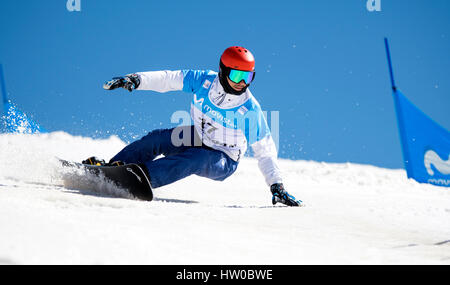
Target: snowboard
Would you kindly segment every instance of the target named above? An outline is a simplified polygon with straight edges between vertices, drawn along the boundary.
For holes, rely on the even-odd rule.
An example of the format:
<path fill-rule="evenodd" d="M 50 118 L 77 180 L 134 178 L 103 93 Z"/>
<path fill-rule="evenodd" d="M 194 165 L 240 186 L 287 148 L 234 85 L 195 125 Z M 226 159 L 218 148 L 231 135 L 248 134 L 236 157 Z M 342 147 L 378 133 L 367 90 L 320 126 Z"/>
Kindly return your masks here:
<path fill-rule="evenodd" d="M 60 158 L 63 167 L 68 167 L 82 169 L 91 174 L 95 175 L 95 176 L 104 178 L 118 187 L 128 192 L 137 199 L 149 201 L 153 200 L 153 194 L 149 178 L 141 167 L 136 164 L 128 164 L 117 166 L 104 166 L 90 165 L 67 161 Z"/>

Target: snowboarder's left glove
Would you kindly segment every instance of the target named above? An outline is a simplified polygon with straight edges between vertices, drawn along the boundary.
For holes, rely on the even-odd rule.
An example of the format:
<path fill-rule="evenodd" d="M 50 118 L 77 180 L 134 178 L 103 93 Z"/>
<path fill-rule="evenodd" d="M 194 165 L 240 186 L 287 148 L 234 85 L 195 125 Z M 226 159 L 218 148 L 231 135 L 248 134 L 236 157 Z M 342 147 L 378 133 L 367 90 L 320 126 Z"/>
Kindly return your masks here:
<path fill-rule="evenodd" d="M 112 90 L 118 88 L 122 88 L 126 89 L 131 92 L 133 90 L 138 88 L 140 84 L 140 80 L 138 75 L 136 74 L 128 74 L 128 75 L 121 77 L 115 77 L 111 80 L 104 83 L 103 88 L 107 90 Z"/>
<path fill-rule="evenodd" d="M 284 185 L 281 183 L 276 183 L 272 185 L 271 185 L 270 189 L 272 193 L 272 204 L 274 205 L 279 202 L 288 206 L 302 206 L 302 201 L 300 200 L 296 200 L 296 198 L 288 193 L 284 188 Z"/>

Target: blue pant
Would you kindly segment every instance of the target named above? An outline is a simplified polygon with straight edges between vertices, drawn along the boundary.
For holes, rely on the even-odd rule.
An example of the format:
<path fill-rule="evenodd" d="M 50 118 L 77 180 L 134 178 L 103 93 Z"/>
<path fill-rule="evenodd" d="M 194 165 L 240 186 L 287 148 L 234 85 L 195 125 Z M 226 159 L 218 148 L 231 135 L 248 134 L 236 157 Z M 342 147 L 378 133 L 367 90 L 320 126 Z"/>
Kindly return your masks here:
<path fill-rule="evenodd" d="M 234 173 L 238 166 L 238 162 L 234 161 L 223 152 L 210 148 L 202 144 L 193 126 L 186 126 L 184 131 L 189 131 L 191 135 L 190 144 L 178 146 L 173 145 L 171 137 L 173 129 L 160 129 L 152 131 L 148 134 L 140 139 L 130 144 L 113 157 L 110 161 L 122 161 L 126 163 L 133 163 L 144 164 L 147 168 L 152 187 L 155 188 L 169 184 L 193 174 L 215 180 L 222 181 Z M 161 154 L 165 157 L 154 159 Z M 182 134 L 187 134 L 183 131 Z"/>

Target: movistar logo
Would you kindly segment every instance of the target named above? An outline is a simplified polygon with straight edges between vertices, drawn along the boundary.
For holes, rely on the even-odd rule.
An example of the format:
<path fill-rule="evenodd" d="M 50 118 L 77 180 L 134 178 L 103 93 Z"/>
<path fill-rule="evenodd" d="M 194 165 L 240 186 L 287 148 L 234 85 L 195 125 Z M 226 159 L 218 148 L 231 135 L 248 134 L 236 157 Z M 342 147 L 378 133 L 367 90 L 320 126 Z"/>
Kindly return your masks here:
<path fill-rule="evenodd" d="M 209 105 L 205 104 L 203 107 L 203 108 L 206 112 L 206 114 L 210 114 L 211 116 L 216 118 L 219 122 L 225 123 L 226 125 L 235 129 L 237 128 L 237 127 L 236 123 L 235 125 L 232 119 L 234 119 L 234 113 L 232 112 L 227 112 L 226 117 L 224 117 L 222 113 L 211 108 Z M 231 119 L 229 118 L 230 116 L 231 118 Z"/>
<path fill-rule="evenodd" d="M 446 161 L 439 156 L 436 152 L 432 150 L 429 150 L 425 153 L 424 158 L 424 164 L 429 175 L 432 176 L 435 174 L 432 168 L 431 169 L 431 165 L 433 165 L 435 169 L 444 175 L 449 175 L 450 173 L 450 154 Z"/>
<path fill-rule="evenodd" d="M 224 123 L 228 126 L 232 128 L 237 129 L 237 125 L 233 122 L 234 118 L 234 112 L 230 111 L 227 112 L 225 116 L 220 112 L 216 110 L 210 106 L 206 104 L 203 105 L 204 101 L 204 98 L 197 99 L 197 95 L 195 93 L 194 95 L 194 99 L 193 99 L 195 103 L 200 105 L 199 108 L 205 110 L 205 114 L 209 114 L 210 116 L 215 118 L 218 122 Z"/>
<path fill-rule="evenodd" d="M 197 94 L 194 94 L 194 99 L 193 99 L 195 103 L 202 105 L 204 101 L 204 98 L 197 99 Z"/>

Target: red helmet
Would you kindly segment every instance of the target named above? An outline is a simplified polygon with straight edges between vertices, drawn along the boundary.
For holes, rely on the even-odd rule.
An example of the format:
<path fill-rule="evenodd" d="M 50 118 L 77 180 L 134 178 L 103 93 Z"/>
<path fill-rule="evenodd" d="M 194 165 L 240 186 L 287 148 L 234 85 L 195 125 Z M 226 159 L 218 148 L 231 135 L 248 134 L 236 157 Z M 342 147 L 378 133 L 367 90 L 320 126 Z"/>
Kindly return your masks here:
<path fill-rule="evenodd" d="M 237 46 L 233 46 L 226 49 L 223 53 L 220 60 L 223 65 L 229 68 L 234 69 L 246 71 L 255 71 L 255 61 L 254 57 L 250 51 L 245 48 Z"/>

